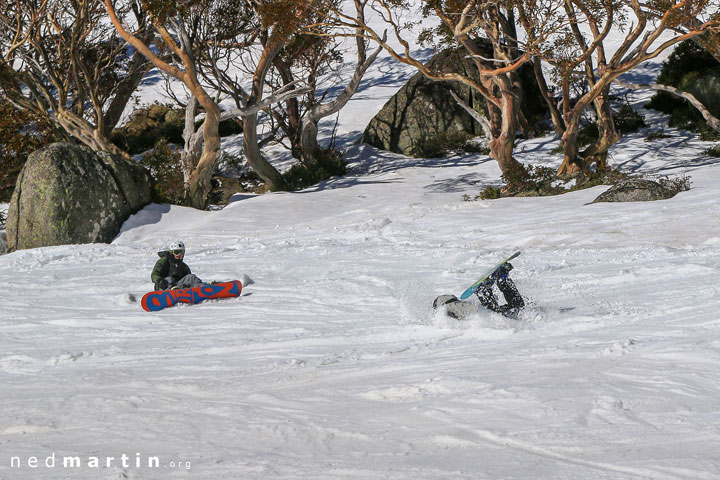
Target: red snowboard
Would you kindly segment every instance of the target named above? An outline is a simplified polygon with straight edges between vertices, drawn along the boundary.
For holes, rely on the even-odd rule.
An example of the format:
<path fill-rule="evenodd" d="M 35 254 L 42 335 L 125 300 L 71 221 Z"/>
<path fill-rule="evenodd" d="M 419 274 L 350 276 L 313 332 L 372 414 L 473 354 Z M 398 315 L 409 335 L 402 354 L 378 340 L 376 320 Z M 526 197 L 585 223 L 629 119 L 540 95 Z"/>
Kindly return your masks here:
<path fill-rule="evenodd" d="M 144 295 L 141 301 L 142 308 L 148 312 L 161 310 L 165 308 L 173 306 L 178 303 L 183 303 L 194 304 L 209 299 L 238 297 L 241 293 L 242 289 L 241 281 L 235 280 L 234 281 L 203 285 L 203 286 L 184 289 L 157 291 L 150 292 Z"/>

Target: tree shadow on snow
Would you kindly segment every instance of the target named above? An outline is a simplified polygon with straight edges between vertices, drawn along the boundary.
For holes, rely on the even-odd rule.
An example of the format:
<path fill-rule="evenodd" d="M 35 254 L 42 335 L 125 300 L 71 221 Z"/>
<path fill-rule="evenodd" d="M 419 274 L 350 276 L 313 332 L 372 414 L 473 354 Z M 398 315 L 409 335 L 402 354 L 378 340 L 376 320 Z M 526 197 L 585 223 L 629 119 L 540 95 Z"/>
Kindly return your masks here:
<path fill-rule="evenodd" d="M 380 150 L 370 145 L 363 143 L 355 143 L 345 150 L 343 157 L 347 165 L 348 171 L 347 176 L 333 178 L 306 189 L 298 193 L 307 193 L 330 189 L 347 188 L 359 185 L 372 183 L 385 184 L 401 182 L 402 178 L 391 178 L 377 179 L 372 177 L 389 174 L 405 169 L 415 167 L 437 169 L 452 167 L 476 167 L 492 160 L 488 157 L 475 154 L 458 155 L 444 158 L 413 158 L 387 151 Z M 475 172 L 454 177 L 437 180 L 423 187 L 431 192 L 436 193 L 443 193 L 460 192 L 487 181 L 481 174 Z M 348 133 L 347 136 L 355 136 L 357 133 Z M 433 178 L 432 174 L 428 174 L 429 178 Z"/>
<path fill-rule="evenodd" d="M 426 186 L 425 189 L 432 193 L 458 193 L 466 191 L 470 187 L 478 187 L 489 182 L 484 176 L 477 173 L 472 173 L 468 174 L 462 175 L 456 177 L 438 180 Z"/>
<path fill-rule="evenodd" d="M 400 64 L 390 56 L 376 59 L 365 76 L 353 98 L 355 100 L 389 98 L 386 93 L 376 87 L 394 88 L 399 89 L 418 73 L 416 69 Z M 318 90 L 326 101 L 330 101 L 341 95 L 345 89 L 350 78 L 353 74 L 356 66 L 354 62 L 349 62 L 332 80 L 332 85 L 321 86 Z M 435 54 L 431 48 L 424 48 L 413 52 L 413 56 L 424 63 L 430 60 Z"/>
<path fill-rule="evenodd" d="M 414 167 L 431 168 L 460 167 L 467 167 L 478 166 L 490 160 L 488 156 L 474 154 L 467 154 L 441 158 L 416 158 L 378 149 L 368 144 L 358 143 L 344 151 L 344 159 L 347 163 L 350 173 L 354 175 L 373 175 L 391 173 L 402 169 Z"/>
<path fill-rule="evenodd" d="M 622 153 L 626 158 L 620 161 L 615 160 L 612 166 L 628 173 L 636 173 L 640 172 L 658 174 L 681 168 L 694 168 L 718 164 L 718 159 L 703 154 L 703 150 L 708 147 L 701 143 L 693 144 L 697 139 L 697 135 L 691 132 L 680 130 L 672 130 L 668 138 L 655 139 L 650 142 L 642 142 L 642 146 L 638 146 L 637 138 L 633 136 L 624 136 L 613 148 Z M 671 156 L 667 152 L 679 152 Z"/>
<path fill-rule="evenodd" d="M 361 185 L 378 184 L 390 184 L 400 182 L 396 179 L 380 180 L 372 180 L 354 177 L 337 177 L 332 179 L 321 182 L 313 186 L 297 192 L 291 192 L 298 194 L 312 193 L 327 190 L 332 190 L 344 188 L 349 188 Z"/>
<path fill-rule="evenodd" d="M 621 80 L 632 83 L 654 83 L 662 68 L 662 63 L 654 63 L 650 62 L 639 66 L 636 68 L 620 76 Z"/>
<path fill-rule="evenodd" d="M 252 198 L 254 198 L 258 196 L 258 194 L 257 194 L 236 193 L 231 196 L 228 200 L 226 205 L 224 206 L 228 206 L 234 203 L 238 202 Z"/>

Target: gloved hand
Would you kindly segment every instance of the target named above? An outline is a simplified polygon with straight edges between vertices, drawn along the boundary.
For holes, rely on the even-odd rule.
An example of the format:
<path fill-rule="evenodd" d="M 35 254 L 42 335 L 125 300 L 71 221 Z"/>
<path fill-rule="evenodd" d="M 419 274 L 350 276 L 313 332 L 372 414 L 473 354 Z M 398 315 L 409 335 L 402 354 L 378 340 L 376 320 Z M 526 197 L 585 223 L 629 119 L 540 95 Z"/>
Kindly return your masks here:
<path fill-rule="evenodd" d="M 158 283 L 158 287 L 162 290 L 166 290 L 168 289 L 176 283 L 172 277 L 166 277 L 164 278 L 159 280 Z"/>

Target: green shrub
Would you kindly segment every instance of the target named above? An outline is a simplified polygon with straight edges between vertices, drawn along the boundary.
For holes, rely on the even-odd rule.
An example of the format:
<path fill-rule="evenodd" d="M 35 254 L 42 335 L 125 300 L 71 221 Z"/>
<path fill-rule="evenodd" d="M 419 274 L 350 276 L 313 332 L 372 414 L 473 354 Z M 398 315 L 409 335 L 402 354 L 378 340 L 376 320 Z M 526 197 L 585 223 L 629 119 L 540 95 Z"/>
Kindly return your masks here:
<path fill-rule="evenodd" d="M 502 192 L 501 188 L 491 186 L 487 186 L 484 190 L 479 193 L 479 198 L 485 200 L 492 199 L 496 199 L 501 197 Z"/>
<path fill-rule="evenodd" d="M 623 134 L 627 134 L 637 132 L 639 129 L 647 126 L 643 117 L 628 104 L 623 104 L 620 108 L 618 112 L 613 115 L 616 129 Z"/>
<path fill-rule="evenodd" d="M 585 171 L 572 176 L 570 180 L 574 180 L 574 184 L 568 187 L 566 191 L 575 191 L 590 188 L 601 185 L 613 185 L 621 181 L 631 177 L 629 174 L 618 171 L 620 170 L 607 169 L 605 170 Z"/>
<path fill-rule="evenodd" d="M 595 142 L 599 139 L 599 131 L 598 127 L 596 123 L 590 123 L 581 127 L 581 128 L 578 134 L 577 144 L 581 147 L 583 147 L 591 144 Z"/>
<path fill-rule="evenodd" d="M 173 108 L 169 105 L 155 103 L 148 106 L 134 110 L 128 122 L 122 127 L 113 131 L 111 135 L 111 141 L 118 146 L 132 155 L 148 151 L 162 141 L 182 145 L 184 142 L 182 136 L 184 125 L 184 114 L 182 110 Z"/>
<path fill-rule="evenodd" d="M 139 163 L 145 166 L 150 172 L 155 182 L 153 193 L 153 202 L 160 203 L 184 204 L 184 181 L 180 153 L 172 149 L 167 140 L 160 140 L 155 146 L 153 150 L 144 154 Z"/>
<path fill-rule="evenodd" d="M 563 144 L 561 141 L 560 143 L 550 150 L 550 154 L 556 155 L 558 154 L 562 154 L 564 153 L 564 149 Z"/>
<path fill-rule="evenodd" d="M 283 176 L 287 185 L 290 190 L 298 190 L 318 183 L 334 176 L 344 176 L 347 172 L 346 166 L 342 159 L 342 152 L 331 147 L 326 149 L 321 149 L 317 160 L 317 165 L 313 167 L 309 167 L 303 164 L 297 164 L 290 168 Z"/>
<path fill-rule="evenodd" d="M 152 148 L 162 140 L 178 145 L 184 145 L 183 136 L 185 111 L 168 104 L 153 103 L 153 104 L 136 109 L 123 127 L 113 130 L 111 137 L 112 142 L 132 155 L 142 153 Z M 236 118 L 220 122 L 218 126 L 219 135 L 223 137 L 240 134 L 243 130 L 241 125 Z M 202 120 L 195 123 L 196 130 L 202 126 Z"/>
<path fill-rule="evenodd" d="M 223 206 L 227 204 L 232 196 L 238 193 L 243 193 L 248 191 L 245 187 L 245 183 L 244 178 L 215 176 L 211 180 L 211 191 L 208 193 L 207 200 L 210 210 L 214 208 L 211 206 Z"/>
<path fill-rule="evenodd" d="M 614 184 L 631 176 L 615 170 L 583 172 L 574 175 L 558 176 L 555 169 L 544 166 L 532 166 L 524 167 L 520 166 L 501 175 L 507 186 L 501 189 L 493 186 L 488 186 L 476 196 L 474 200 L 481 199 L 485 200 L 498 198 L 502 196 L 550 196 L 593 187 L 599 185 Z M 464 195 L 464 200 L 468 201 L 474 199 Z"/>
<path fill-rule="evenodd" d="M 625 134 L 633 133 L 646 126 L 644 119 L 641 115 L 633 110 L 631 106 L 627 104 L 623 104 L 618 111 L 612 114 L 615 127 L 620 133 Z M 596 123 L 589 123 L 580 129 L 578 136 L 578 144 L 580 147 L 589 145 L 595 142 L 599 139 L 599 130 Z"/>
<path fill-rule="evenodd" d="M 673 178 L 662 178 L 657 181 L 662 185 L 662 186 L 675 192 L 675 194 L 684 191 L 689 191 L 691 188 L 691 177 L 685 175 Z"/>
<path fill-rule="evenodd" d="M 654 140 L 666 138 L 670 138 L 671 136 L 672 135 L 666 133 L 663 127 L 660 130 L 649 133 L 645 139 L 646 142 L 652 141 Z"/>
<path fill-rule="evenodd" d="M 669 115 L 668 123 L 670 127 L 683 129 L 693 131 L 697 131 L 704 125 L 704 120 L 701 114 L 685 100 L 667 92 L 657 92 L 645 106 L 647 108 L 656 110 Z"/>
<path fill-rule="evenodd" d="M 700 128 L 699 133 L 699 139 L 703 141 L 715 141 L 720 140 L 720 132 L 714 129 L 707 125 L 705 125 Z"/>
<path fill-rule="evenodd" d="M 663 62 L 661 71 L 657 78 L 657 83 L 673 86 L 680 88 L 684 79 L 690 75 L 704 75 L 712 72 L 718 68 L 718 62 L 709 52 L 692 40 L 686 40 L 677 46 L 667 60 Z"/>
<path fill-rule="evenodd" d="M 220 137 L 224 137 L 241 134 L 243 130 L 241 123 L 236 119 L 231 119 L 229 120 L 221 121 L 218 126 L 218 129 Z"/>
<path fill-rule="evenodd" d="M 419 158 L 441 158 L 458 152 L 475 153 L 486 155 L 490 150 L 472 141 L 474 136 L 466 132 L 460 131 L 450 131 L 448 132 L 443 132 L 431 137 L 422 137 L 416 141 L 413 147 L 413 156 Z"/>
<path fill-rule="evenodd" d="M 714 157 L 720 157 L 720 144 L 717 144 L 702 152 L 706 155 Z"/>
<path fill-rule="evenodd" d="M 224 151 L 219 151 L 216 163 L 216 174 L 227 177 L 239 177 L 243 176 L 245 160 L 243 156 L 228 153 Z"/>
<path fill-rule="evenodd" d="M 522 191 L 528 191 L 533 190 L 539 179 L 538 177 L 542 176 L 549 170 L 553 171 L 547 167 L 538 167 L 532 166 L 526 167 L 519 163 L 514 163 L 500 176 L 505 183 L 504 191 L 511 194 L 515 194 Z"/>
<path fill-rule="evenodd" d="M 693 94 L 716 116 L 720 115 L 720 63 L 710 54 L 691 39 L 680 44 L 663 64 L 662 70 L 657 79 L 658 83 L 675 87 Z M 709 128 L 701 114 L 687 101 L 670 93 L 661 91 L 654 95 L 645 107 L 650 108 L 670 115 L 669 126 L 699 132 L 707 139 L 717 139 L 717 132 Z"/>
<path fill-rule="evenodd" d="M 243 131 L 242 125 L 239 119 L 230 119 L 219 122 L 218 127 L 218 133 L 221 138 L 242 133 Z M 195 122 L 195 130 L 197 131 L 202 128 L 203 120 Z"/>

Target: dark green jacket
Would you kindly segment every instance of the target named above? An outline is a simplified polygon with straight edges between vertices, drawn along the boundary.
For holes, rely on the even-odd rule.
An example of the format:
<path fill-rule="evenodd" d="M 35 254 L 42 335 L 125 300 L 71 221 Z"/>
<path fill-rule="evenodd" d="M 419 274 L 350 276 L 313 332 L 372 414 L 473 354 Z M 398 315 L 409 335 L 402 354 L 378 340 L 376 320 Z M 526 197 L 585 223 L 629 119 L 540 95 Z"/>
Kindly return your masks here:
<path fill-rule="evenodd" d="M 177 260 L 171 255 L 169 251 L 162 251 L 157 254 L 161 257 L 156 263 L 151 274 L 151 278 L 157 290 L 158 286 L 158 281 L 167 277 L 172 277 L 176 282 L 186 275 L 191 273 L 190 267 L 181 260 Z"/>

